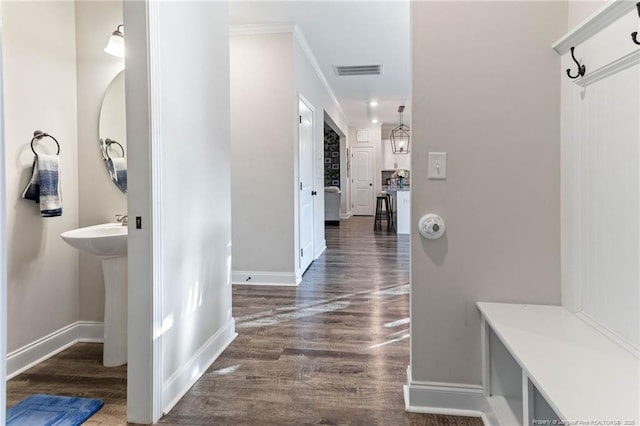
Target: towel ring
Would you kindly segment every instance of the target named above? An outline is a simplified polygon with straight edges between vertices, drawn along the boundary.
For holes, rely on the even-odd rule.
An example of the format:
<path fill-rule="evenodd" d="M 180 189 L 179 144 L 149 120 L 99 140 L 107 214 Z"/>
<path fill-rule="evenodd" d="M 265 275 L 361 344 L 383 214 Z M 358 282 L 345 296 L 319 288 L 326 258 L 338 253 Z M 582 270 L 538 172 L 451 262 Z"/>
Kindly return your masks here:
<path fill-rule="evenodd" d="M 48 137 L 52 139 L 56 143 L 57 147 L 57 151 L 56 155 L 60 155 L 60 145 L 58 141 L 51 135 L 47 133 L 43 132 L 39 130 L 35 130 L 33 135 L 34 135 L 32 139 L 30 144 L 32 152 L 37 156 L 38 155 L 34 148 L 34 141 L 39 140 L 45 137 Z"/>
<path fill-rule="evenodd" d="M 115 144 L 119 146 L 122 152 L 122 158 L 126 157 L 125 156 L 125 151 L 122 145 L 118 142 L 114 140 L 107 138 L 105 141 L 105 152 L 109 160 L 111 160 L 111 158 L 108 151 L 112 144 Z"/>

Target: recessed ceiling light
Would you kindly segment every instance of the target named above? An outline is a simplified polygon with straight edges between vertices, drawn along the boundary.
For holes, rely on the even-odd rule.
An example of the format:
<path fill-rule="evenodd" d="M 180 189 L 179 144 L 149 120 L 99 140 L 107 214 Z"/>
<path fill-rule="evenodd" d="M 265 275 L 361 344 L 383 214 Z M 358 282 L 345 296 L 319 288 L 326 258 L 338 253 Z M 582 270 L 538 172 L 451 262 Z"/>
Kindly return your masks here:
<path fill-rule="evenodd" d="M 376 101 L 370 101 L 369 105 L 372 107 L 376 107 L 378 104 L 378 102 Z"/>
<path fill-rule="evenodd" d="M 374 124 L 378 123 L 378 119 L 372 119 L 372 123 Z"/>

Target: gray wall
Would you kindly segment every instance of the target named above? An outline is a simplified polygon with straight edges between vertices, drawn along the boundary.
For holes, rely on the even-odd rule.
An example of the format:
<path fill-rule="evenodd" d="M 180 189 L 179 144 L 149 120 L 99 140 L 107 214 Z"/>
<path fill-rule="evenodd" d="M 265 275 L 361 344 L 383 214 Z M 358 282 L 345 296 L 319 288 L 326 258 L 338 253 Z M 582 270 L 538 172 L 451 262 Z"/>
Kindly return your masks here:
<path fill-rule="evenodd" d="M 294 170 L 293 123 L 295 111 L 292 101 L 293 85 L 293 54 L 291 33 L 253 35 L 232 35 L 230 45 L 231 119 L 231 150 L 233 234 L 233 262 L 233 271 L 294 272 Z"/>
<path fill-rule="evenodd" d="M 120 2 L 6 2 L 3 6 L 4 56 L 7 63 L 4 68 L 7 135 L 7 157 L 9 246 L 9 352 L 41 338 L 77 320 L 103 321 L 104 293 L 102 270 L 97 258 L 77 251 L 61 240 L 60 233 L 77 227 L 112 221 L 115 212 L 126 212 L 126 196 L 119 192 L 110 181 L 103 165 L 98 147 L 98 119 L 103 94 L 112 78 L 123 68 L 123 61 L 102 51 L 110 33 L 122 20 L 122 6 Z M 32 157 L 28 144 L 32 133 L 37 128 L 50 132 L 62 143 L 61 153 L 63 184 L 63 217 L 41 219 L 36 205 L 21 199 L 20 195 L 29 177 Z M 47 151 L 52 145 L 44 140 L 41 145 Z"/>
<path fill-rule="evenodd" d="M 426 241 L 416 232 L 412 233 L 411 366 L 413 379 L 418 381 L 481 384 L 480 319 L 474 304 L 478 301 L 555 304 L 560 303 L 560 189 L 559 185 L 560 121 L 560 59 L 550 47 L 567 29 L 567 2 L 413 2 L 412 7 L 413 78 L 412 227 L 424 213 L 432 212 L 443 216 L 447 227 L 446 235 L 438 241 Z M 427 154 L 430 150 L 448 152 L 448 179 L 444 181 L 427 181 Z"/>
<path fill-rule="evenodd" d="M 127 213 L 127 197 L 117 189 L 108 176 L 98 145 L 98 122 L 103 96 L 112 79 L 124 68 L 124 60 L 107 54 L 103 50 L 110 34 L 122 20 L 122 3 L 118 1 L 75 2 L 75 14 L 77 69 L 78 139 L 78 164 L 79 226 L 86 226 L 115 221 L 114 215 Z M 80 253 L 79 273 L 80 311 L 80 320 L 103 321 L 104 315 L 104 282 L 100 260 L 91 254 Z"/>
<path fill-rule="evenodd" d="M 60 237 L 61 232 L 76 228 L 78 224 L 76 93 L 76 72 L 74 6 L 73 2 L 4 2 L 2 6 L 4 103 L 6 162 L 2 168 L 6 176 L 7 229 L 8 267 L 8 301 L 7 305 L 8 331 L 7 351 L 11 352 L 79 320 L 78 277 L 78 251 L 65 243 Z M 41 218 L 38 204 L 21 198 L 21 194 L 30 178 L 33 155 L 28 145 L 35 129 L 43 130 L 55 136 L 61 144 L 60 154 L 63 198 L 63 213 L 61 217 Z M 37 144 L 39 152 L 55 153 L 55 144 L 49 139 Z"/>
<path fill-rule="evenodd" d="M 302 94 L 315 109 L 315 187 L 321 195 L 324 185 L 323 166 L 323 126 L 326 111 L 339 129 L 347 133 L 346 119 L 321 83 L 310 62 L 293 33 L 286 32 L 274 34 L 232 35 L 230 44 L 231 94 L 231 129 L 233 244 L 233 270 L 289 274 L 292 280 L 298 270 L 297 253 L 299 249 L 298 236 L 298 138 L 297 134 L 298 94 Z M 324 247 L 324 206 L 322 197 L 315 197 L 315 250 L 318 255 Z"/>
<path fill-rule="evenodd" d="M 587 1 L 581 0 L 570 0 L 568 3 L 568 31 L 573 30 L 578 25 L 608 3 L 608 0 L 591 0 Z"/>

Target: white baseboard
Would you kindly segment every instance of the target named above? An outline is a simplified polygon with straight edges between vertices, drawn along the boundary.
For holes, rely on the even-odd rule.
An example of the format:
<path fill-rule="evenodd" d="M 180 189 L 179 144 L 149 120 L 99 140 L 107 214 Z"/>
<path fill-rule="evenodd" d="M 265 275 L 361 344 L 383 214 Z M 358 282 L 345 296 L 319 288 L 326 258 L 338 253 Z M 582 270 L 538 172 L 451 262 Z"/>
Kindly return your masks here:
<path fill-rule="evenodd" d="M 325 251 L 327 247 L 326 246 L 326 240 L 323 240 L 321 245 L 319 249 L 317 248 L 316 247 L 315 254 L 315 259 L 313 260 L 317 260 Z"/>
<path fill-rule="evenodd" d="M 341 213 L 340 215 L 340 219 L 348 219 L 352 216 L 352 212 L 350 211 L 346 213 Z"/>
<path fill-rule="evenodd" d="M 184 364 L 166 380 L 163 384 L 162 398 L 163 414 L 167 414 L 186 393 L 235 338 L 237 334 L 235 331 L 235 320 L 232 318 L 215 334 Z"/>
<path fill-rule="evenodd" d="M 7 380 L 12 378 L 69 347 L 78 342 L 103 342 L 104 330 L 103 323 L 99 322 L 82 321 L 78 321 L 24 346 L 12 352 L 7 355 Z"/>
<path fill-rule="evenodd" d="M 480 417 L 487 425 L 487 417 L 484 412 L 485 408 L 485 399 L 482 387 L 477 385 L 447 383 L 427 382 L 414 381 L 411 376 L 410 366 L 407 370 L 407 385 L 403 386 L 405 403 L 405 408 L 406 412 L 476 417 Z"/>
<path fill-rule="evenodd" d="M 232 284 L 237 285 L 260 285 L 283 286 L 297 286 L 300 282 L 300 278 L 293 272 L 289 273 L 281 272 L 248 271 L 232 271 Z"/>

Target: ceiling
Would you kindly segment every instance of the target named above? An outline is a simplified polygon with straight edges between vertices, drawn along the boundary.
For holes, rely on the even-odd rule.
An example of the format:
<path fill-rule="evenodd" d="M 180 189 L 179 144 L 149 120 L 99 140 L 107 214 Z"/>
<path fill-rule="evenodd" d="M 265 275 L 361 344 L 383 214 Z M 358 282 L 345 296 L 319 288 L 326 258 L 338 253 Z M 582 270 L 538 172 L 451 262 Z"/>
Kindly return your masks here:
<path fill-rule="evenodd" d="M 399 122 L 398 105 L 407 105 L 403 120 L 408 123 L 410 115 L 411 72 L 410 61 L 410 4 L 408 0 L 385 1 L 352 1 L 230 1 L 230 17 L 232 25 L 263 24 L 296 24 L 307 42 L 323 74 L 352 126 L 370 126 L 374 117 L 379 120 L 378 125 Z M 338 77 L 333 66 L 354 65 L 369 65 L 382 64 L 382 74 L 374 76 L 352 76 Z M 373 108 L 368 104 L 374 99 L 379 105 Z"/>

